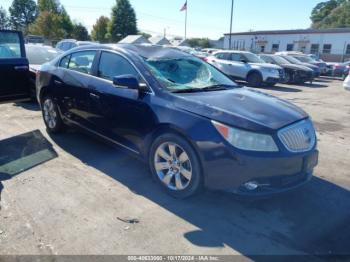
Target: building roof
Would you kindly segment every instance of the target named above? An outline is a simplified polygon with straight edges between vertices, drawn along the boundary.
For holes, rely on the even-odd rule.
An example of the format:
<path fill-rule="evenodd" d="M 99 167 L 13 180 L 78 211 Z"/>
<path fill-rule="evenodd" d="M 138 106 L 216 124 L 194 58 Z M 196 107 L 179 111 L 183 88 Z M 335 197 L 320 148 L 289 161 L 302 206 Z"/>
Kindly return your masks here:
<path fill-rule="evenodd" d="M 121 43 L 127 44 L 138 43 L 151 43 L 142 35 L 129 35 L 120 41 L 118 42 Z"/>
<path fill-rule="evenodd" d="M 163 36 L 155 36 L 148 39 L 152 44 L 170 44 L 169 40 Z"/>
<path fill-rule="evenodd" d="M 350 28 L 332 28 L 330 29 L 307 29 L 287 30 L 276 30 L 258 31 L 242 32 L 236 33 L 232 33 L 231 35 L 273 35 L 292 34 L 323 34 L 344 33 L 350 33 Z M 231 34 L 230 33 L 226 33 L 225 35 L 229 35 Z"/>
<path fill-rule="evenodd" d="M 186 41 L 188 40 L 182 39 L 172 39 L 174 40 L 170 40 L 171 45 L 176 46 L 189 46 L 188 42 Z"/>

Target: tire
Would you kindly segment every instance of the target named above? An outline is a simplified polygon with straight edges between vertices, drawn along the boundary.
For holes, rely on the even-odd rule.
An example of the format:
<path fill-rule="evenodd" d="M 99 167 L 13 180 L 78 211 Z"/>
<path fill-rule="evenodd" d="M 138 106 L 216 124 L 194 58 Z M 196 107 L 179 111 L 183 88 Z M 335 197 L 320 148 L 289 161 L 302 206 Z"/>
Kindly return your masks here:
<path fill-rule="evenodd" d="M 63 132 L 65 128 L 63 121 L 59 112 L 58 107 L 55 101 L 51 96 L 47 95 L 42 100 L 42 113 L 44 122 L 46 126 L 48 132 L 54 134 Z"/>
<path fill-rule="evenodd" d="M 203 179 L 202 170 L 198 156 L 192 146 L 184 139 L 178 135 L 170 133 L 165 133 L 156 138 L 152 144 L 148 157 L 149 166 L 153 177 L 162 188 L 170 195 L 175 198 L 184 199 L 197 194 L 203 187 Z"/>
<path fill-rule="evenodd" d="M 258 87 L 262 86 L 262 82 L 263 82 L 262 76 L 258 73 L 257 72 L 253 72 L 249 74 L 247 78 L 247 83 L 248 81 L 249 86 Z"/>
<path fill-rule="evenodd" d="M 283 83 L 284 84 L 291 84 L 293 81 L 293 77 L 292 73 L 288 72 L 285 72 L 285 77 Z"/>

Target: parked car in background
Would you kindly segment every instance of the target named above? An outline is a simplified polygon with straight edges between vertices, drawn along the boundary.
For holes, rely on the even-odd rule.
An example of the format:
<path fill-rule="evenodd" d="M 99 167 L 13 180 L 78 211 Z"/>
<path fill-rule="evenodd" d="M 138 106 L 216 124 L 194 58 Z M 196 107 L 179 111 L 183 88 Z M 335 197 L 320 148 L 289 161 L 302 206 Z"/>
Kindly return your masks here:
<path fill-rule="evenodd" d="M 201 50 L 201 51 L 205 53 L 212 54 L 215 52 L 220 51 L 220 49 L 210 48 L 205 48 Z"/>
<path fill-rule="evenodd" d="M 313 70 L 314 74 L 314 78 L 319 77 L 321 75 L 321 71 L 319 67 L 312 64 L 306 63 L 304 63 L 297 59 L 292 56 L 286 55 L 279 55 L 288 61 L 293 64 L 300 65 L 307 67 Z"/>
<path fill-rule="evenodd" d="M 344 79 L 346 78 L 349 73 L 350 65 L 350 61 L 348 61 L 343 63 L 339 63 L 331 62 L 327 63 L 326 62 L 328 71 L 327 70 L 327 75 L 334 77 L 341 77 Z"/>
<path fill-rule="evenodd" d="M 208 57 L 206 61 L 216 67 L 227 75 L 234 79 L 247 81 L 250 86 L 259 87 L 265 84 L 270 85 L 274 85 L 281 81 L 284 77 L 284 73 L 283 69 L 279 66 L 266 63 L 256 55 L 252 53 L 248 52 L 238 51 L 219 51 Z"/>
<path fill-rule="evenodd" d="M 327 64 L 324 62 L 317 61 L 310 57 L 305 55 L 291 55 L 298 60 L 303 63 L 306 63 L 314 65 L 319 67 L 321 72 L 321 74 L 325 75 L 327 72 Z"/>
<path fill-rule="evenodd" d="M 350 74 L 347 74 L 349 75 L 345 78 L 344 83 L 343 85 L 346 90 L 350 91 Z"/>
<path fill-rule="evenodd" d="M 58 133 L 67 125 L 76 126 L 125 149 L 146 160 L 154 177 L 161 187 L 174 197 L 184 198 L 199 192 L 202 187 L 242 194 L 258 195 L 274 193 L 294 188 L 310 180 L 318 160 L 317 141 L 315 131 L 310 117 L 301 109 L 287 102 L 248 88 L 241 88 L 219 70 L 198 58 L 171 48 L 157 46 L 127 45 L 103 45 L 77 48 L 42 66 L 37 81 L 37 97 L 41 104 L 44 121 L 49 132 Z M 279 67 L 270 65 L 266 70 Z"/>
<path fill-rule="evenodd" d="M 97 44 L 96 42 L 86 41 L 78 41 L 74 39 L 65 39 L 57 43 L 56 48 L 57 49 L 64 51 L 67 51 L 71 49 L 79 46 L 88 45 L 92 45 Z"/>
<path fill-rule="evenodd" d="M 208 58 L 209 54 L 204 52 L 198 51 L 196 49 L 189 47 L 174 47 L 174 48 L 182 51 L 195 56 L 203 60 L 207 60 L 206 59 L 207 56 Z"/>
<path fill-rule="evenodd" d="M 293 64 L 287 60 L 280 56 L 274 55 L 269 55 L 263 54 L 259 57 L 267 63 L 278 65 L 284 69 L 285 75 L 281 82 L 284 83 L 291 84 L 289 83 L 294 83 L 301 84 L 307 82 L 312 82 L 314 78 L 313 74 L 313 70 L 307 67 L 301 65 Z"/>
<path fill-rule="evenodd" d="M 31 96 L 35 98 L 35 90 L 36 76 L 37 72 L 42 64 L 49 62 L 55 58 L 62 53 L 62 51 L 49 46 L 45 46 L 40 44 L 27 44 L 25 45 L 26 53 L 29 63 L 29 76 L 30 86 Z"/>
<path fill-rule="evenodd" d="M 0 30 L 0 101 L 1 102 L 28 100 L 30 96 L 29 82 L 28 78 L 29 70 L 28 60 L 26 57 L 26 53 L 24 45 L 24 39 L 22 33 L 18 31 Z"/>

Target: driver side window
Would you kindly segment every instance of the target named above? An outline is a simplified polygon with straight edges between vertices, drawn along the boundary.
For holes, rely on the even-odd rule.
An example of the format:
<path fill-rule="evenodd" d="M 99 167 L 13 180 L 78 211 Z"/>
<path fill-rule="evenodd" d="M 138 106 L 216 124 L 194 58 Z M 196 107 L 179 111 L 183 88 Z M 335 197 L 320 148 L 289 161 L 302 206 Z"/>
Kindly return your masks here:
<path fill-rule="evenodd" d="M 140 77 L 138 73 L 134 67 L 127 60 L 121 56 L 120 55 L 108 52 L 102 52 L 99 65 L 98 73 L 98 77 L 112 81 L 114 77 L 122 75 L 132 75 L 136 77 L 136 78 L 140 80 Z"/>

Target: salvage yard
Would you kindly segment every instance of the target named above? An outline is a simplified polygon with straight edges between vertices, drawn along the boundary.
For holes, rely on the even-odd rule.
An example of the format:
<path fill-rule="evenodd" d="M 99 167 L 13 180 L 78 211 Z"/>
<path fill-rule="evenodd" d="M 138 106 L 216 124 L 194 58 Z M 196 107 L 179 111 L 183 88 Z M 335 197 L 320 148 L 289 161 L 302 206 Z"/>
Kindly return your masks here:
<path fill-rule="evenodd" d="M 0 221 L 0 254 L 56 254 L 60 255 L 89 254 L 207 254 L 215 255 L 242 254 L 248 257 L 263 254 L 345 254 L 349 252 L 350 238 L 350 93 L 344 90 L 341 81 L 323 78 L 311 85 L 300 86 L 282 85 L 260 90 L 287 100 L 301 107 L 311 115 L 318 131 L 320 158 L 313 180 L 300 189 L 265 199 L 248 199 L 220 192 L 206 192 L 186 200 L 176 200 L 163 193 L 152 179 L 145 164 L 121 150 L 113 148 L 77 131 L 70 131 L 62 135 L 48 136 L 38 107 L 35 103 L 0 104 L 0 174 L 3 168 L 12 171 L 13 177 L 2 182 Z"/>

